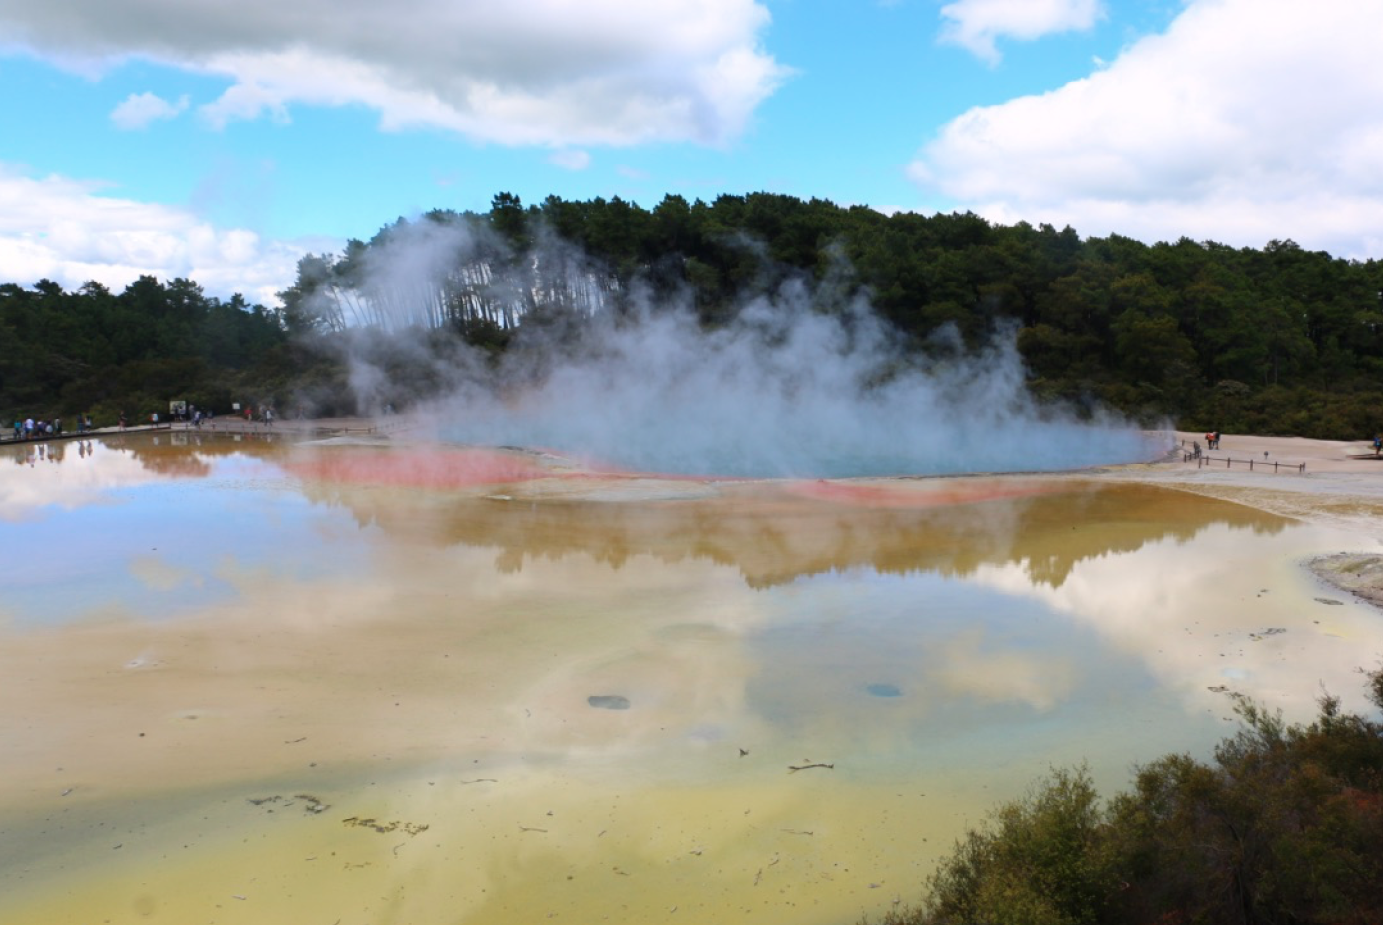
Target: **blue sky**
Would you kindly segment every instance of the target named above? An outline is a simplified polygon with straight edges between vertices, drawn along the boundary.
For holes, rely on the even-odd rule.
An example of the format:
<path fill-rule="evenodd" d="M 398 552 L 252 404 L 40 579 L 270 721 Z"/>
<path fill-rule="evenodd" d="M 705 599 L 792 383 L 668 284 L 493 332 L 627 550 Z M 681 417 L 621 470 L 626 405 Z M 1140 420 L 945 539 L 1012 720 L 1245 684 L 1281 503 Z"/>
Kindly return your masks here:
<path fill-rule="evenodd" d="M 140 274 L 191 278 L 222 298 L 237 290 L 268 305 L 293 278 L 296 259 L 306 252 L 336 253 L 350 237 L 367 238 L 392 220 L 436 208 L 484 210 L 499 190 L 535 203 L 550 193 L 573 199 L 618 195 L 651 208 L 669 192 L 692 199 L 763 190 L 899 211 L 972 210 L 996 222 L 1069 223 L 1085 236 L 1119 233 L 1150 241 L 1190 238 L 1253 247 L 1284 238 L 1347 258 L 1383 258 L 1383 70 L 1373 63 L 1383 10 L 1374 0 L 904 0 L 236 0 L 0 0 L 0 281 L 29 285 L 45 276 L 73 289 L 93 279 L 118 290 Z"/>

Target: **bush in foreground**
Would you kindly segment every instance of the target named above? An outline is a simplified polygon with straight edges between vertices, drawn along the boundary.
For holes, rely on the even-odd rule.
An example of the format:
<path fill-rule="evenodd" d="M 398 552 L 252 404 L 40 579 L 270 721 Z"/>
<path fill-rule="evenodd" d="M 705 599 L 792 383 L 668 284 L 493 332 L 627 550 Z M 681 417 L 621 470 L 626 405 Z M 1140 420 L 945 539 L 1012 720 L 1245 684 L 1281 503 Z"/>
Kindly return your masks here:
<path fill-rule="evenodd" d="M 1338 699 L 1325 695 L 1317 718 L 1308 725 L 1292 725 L 1245 698 L 1236 702 L 1242 729 L 1218 746 L 1210 763 L 1171 754 L 1138 769 L 1133 788 L 1101 806 L 1086 769 L 1056 770 L 1022 798 L 999 807 L 980 829 L 968 832 L 929 880 L 921 906 L 888 914 L 882 925 L 1099 925 L 1117 923 L 1259 925 L 1358 924 L 1383 922 L 1383 722 L 1341 712 Z M 1370 700 L 1383 710 L 1383 670 L 1367 674 Z"/>

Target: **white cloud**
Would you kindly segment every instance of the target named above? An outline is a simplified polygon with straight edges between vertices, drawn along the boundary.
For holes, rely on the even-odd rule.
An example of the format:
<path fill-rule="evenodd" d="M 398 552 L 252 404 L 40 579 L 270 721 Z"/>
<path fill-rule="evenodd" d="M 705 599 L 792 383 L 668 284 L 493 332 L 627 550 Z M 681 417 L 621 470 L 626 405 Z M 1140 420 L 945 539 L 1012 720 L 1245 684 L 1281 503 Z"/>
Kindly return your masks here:
<path fill-rule="evenodd" d="M 283 242 L 265 240 L 250 230 L 216 228 L 185 210 L 103 196 L 101 184 L 54 176 L 35 178 L 0 163 L 0 279 L 30 284 L 46 277 L 72 290 L 92 280 L 118 291 L 142 275 L 153 275 L 165 281 L 182 276 L 196 281 L 208 295 L 226 298 L 239 291 L 251 302 L 276 305 L 275 293 L 294 282 L 297 260 L 307 251 L 336 252 L 343 241 Z"/>
<path fill-rule="evenodd" d="M 1383 6 L 1371 0 L 1342 0 L 1308 8 L 1292 0 L 1194 0 L 1163 34 L 1141 39 L 1106 68 L 1052 92 L 971 110 L 944 127 L 908 170 L 915 181 L 995 221 L 1069 224 L 1085 235 L 1124 234 L 1150 240 L 1195 239 L 1257 248 L 1277 237 L 1347 257 L 1383 255 L 1383 70 L 1375 65 L 1377 35 L 1383 34 Z"/>
<path fill-rule="evenodd" d="M 575 171 L 585 170 L 590 166 L 591 160 L 589 153 L 583 150 L 565 149 L 554 152 L 549 158 L 549 162 L 565 169 Z"/>
<path fill-rule="evenodd" d="M 224 129 L 228 123 L 235 121 L 250 121 L 266 115 L 273 121 L 284 125 L 291 121 L 284 100 L 285 94 L 280 90 L 264 87 L 252 82 L 240 82 L 229 88 L 213 103 L 199 107 L 199 115 L 216 129 Z M 337 98 L 329 101 L 339 106 L 345 102 L 345 98 Z"/>
<path fill-rule="evenodd" d="M 291 104 L 362 105 L 377 109 L 384 128 L 429 127 L 456 131 L 481 141 L 567 146 L 689 140 L 709 144 L 722 144 L 740 134 L 757 105 L 787 76 L 787 71 L 762 50 L 757 39 L 770 20 L 766 7 L 755 0 L 477 0 L 414 0 L 387 4 L 372 0 L 242 0 L 234 4 L 169 4 L 163 0 L 51 0 L 42 4 L 0 0 L 0 35 L 68 64 L 138 57 L 230 78 L 234 85 L 203 113 L 214 125 L 268 114 L 284 119 Z"/>
<path fill-rule="evenodd" d="M 119 104 L 111 113 L 111 120 L 119 128 L 125 130 L 144 129 L 155 121 L 172 119 L 187 109 L 190 101 L 187 96 L 181 96 L 176 103 L 171 103 L 152 93 L 146 92 L 139 94 L 132 94 Z"/>
<path fill-rule="evenodd" d="M 1049 34 L 1089 29 L 1104 15 L 1101 0 L 957 0 L 941 8 L 941 15 L 947 21 L 942 30 L 939 40 L 961 46 L 992 65 L 1001 57 L 995 45 L 996 38 L 1005 37 L 1031 41 Z"/>

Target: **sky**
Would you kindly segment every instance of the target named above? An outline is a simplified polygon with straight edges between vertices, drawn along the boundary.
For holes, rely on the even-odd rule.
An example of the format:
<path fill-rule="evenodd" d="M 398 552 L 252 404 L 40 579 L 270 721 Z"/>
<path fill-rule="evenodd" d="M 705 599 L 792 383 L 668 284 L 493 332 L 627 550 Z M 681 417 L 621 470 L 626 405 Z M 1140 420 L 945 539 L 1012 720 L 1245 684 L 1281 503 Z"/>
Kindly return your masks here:
<path fill-rule="evenodd" d="M 73 290 L 92 280 L 119 291 L 141 274 L 194 280 L 212 296 L 276 305 L 304 253 L 339 254 L 347 241 L 433 209 L 486 211 L 496 192 L 513 192 L 525 202 L 619 196 L 651 209 L 669 193 L 692 200 L 763 191 L 922 214 L 970 210 L 994 222 L 1069 225 L 1086 238 L 1121 234 L 1151 243 L 1188 238 L 1254 248 L 1285 239 L 1347 259 L 1383 259 L 1383 68 L 1374 63 L 1383 16 L 1378 0 L 793 0 L 35 0 L 0 0 L 0 281 L 29 286 L 45 277 Z"/>

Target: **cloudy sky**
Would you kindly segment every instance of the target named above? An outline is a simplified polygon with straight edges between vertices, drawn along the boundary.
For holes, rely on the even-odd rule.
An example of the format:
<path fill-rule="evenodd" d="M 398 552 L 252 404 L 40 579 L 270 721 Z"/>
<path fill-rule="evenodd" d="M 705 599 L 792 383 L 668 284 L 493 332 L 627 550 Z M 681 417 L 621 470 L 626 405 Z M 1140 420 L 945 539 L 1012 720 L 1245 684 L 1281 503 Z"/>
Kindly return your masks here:
<path fill-rule="evenodd" d="M 796 0 L 0 0 L 0 283 L 52 279 L 71 289 L 93 279 L 118 290 L 140 274 L 192 278 L 212 294 L 273 304 L 303 252 L 338 253 L 348 237 L 369 238 L 384 224 L 434 208 L 485 210 L 499 190 L 536 203 L 549 194 L 575 199 L 617 195 L 651 208 L 669 192 L 692 199 L 762 190 L 921 213 L 970 209 L 997 222 L 1070 224 L 1085 237 L 1119 233 L 1150 241 L 1190 238 L 1258 248 L 1276 237 L 1348 258 L 1383 258 L 1383 68 L 1374 63 L 1383 14 L 1376 0 Z"/>

